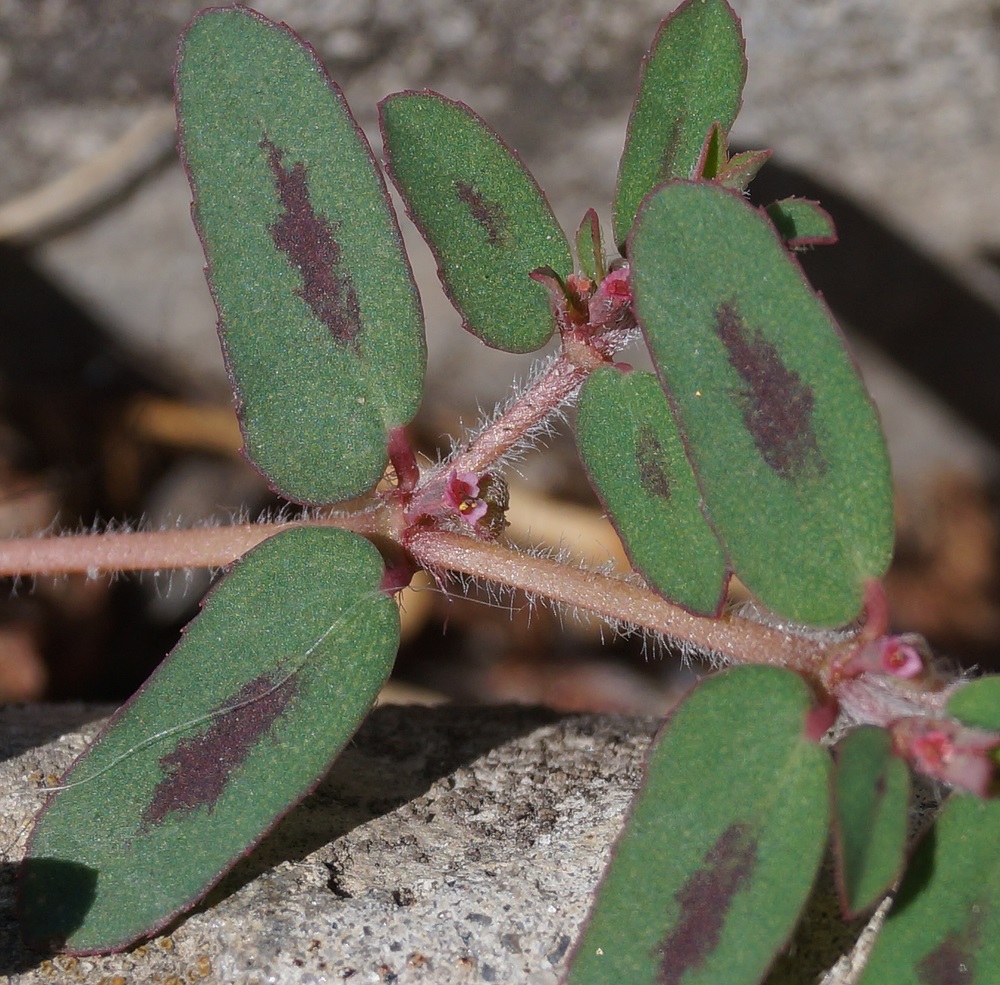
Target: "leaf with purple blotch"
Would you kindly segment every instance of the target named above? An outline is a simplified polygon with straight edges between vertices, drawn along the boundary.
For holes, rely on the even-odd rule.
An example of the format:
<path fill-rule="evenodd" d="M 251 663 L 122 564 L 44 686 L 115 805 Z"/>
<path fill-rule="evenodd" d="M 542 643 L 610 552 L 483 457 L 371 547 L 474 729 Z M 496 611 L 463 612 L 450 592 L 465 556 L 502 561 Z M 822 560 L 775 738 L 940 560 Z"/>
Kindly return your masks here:
<path fill-rule="evenodd" d="M 1000 806 L 1000 800 L 985 801 L 966 795 L 952 794 L 932 828 L 922 838 L 900 886 L 888 916 L 869 957 L 858 985 L 995 985 L 1000 967 Z"/>
<path fill-rule="evenodd" d="M 372 488 L 385 470 L 388 433 L 413 417 L 422 393 L 425 351 L 419 301 L 384 180 L 339 88 L 330 81 L 314 52 L 288 29 L 242 6 L 206 10 L 194 19 L 181 40 L 176 76 L 180 147 L 194 194 L 193 215 L 205 250 L 208 278 L 219 314 L 219 334 L 237 397 L 246 453 L 279 493 L 298 502 L 328 504 L 359 495 Z"/>
<path fill-rule="evenodd" d="M 626 373 L 608 365 L 592 372 L 582 389 L 576 423 L 577 445 L 590 478 L 620 536 L 632 564 L 654 588 L 673 601 L 698 614 L 718 615 L 724 602 L 727 579 L 726 560 L 719 541 L 703 513 L 701 495 L 670 408 L 659 382 L 651 373 L 635 371 Z"/>
<path fill-rule="evenodd" d="M 829 755 L 808 736 L 806 723 L 812 700 L 806 683 L 793 672 L 769 667 L 742 667 L 729 670 L 700 683 L 672 714 L 650 749 L 645 775 L 573 955 L 564 985 L 719 985 L 756 985 L 790 937 L 814 882 L 827 840 Z"/>
<path fill-rule="evenodd" d="M 533 270 L 546 267 L 563 279 L 573 270 L 570 246 L 539 186 L 518 157 L 480 117 L 465 105 L 430 91 L 395 93 L 378 105 L 388 171 L 406 204 L 408 212 L 432 249 L 444 289 L 462 316 L 464 327 L 492 347 L 515 352 L 528 352 L 545 345 L 556 327 L 547 291 L 530 277 Z"/>
<path fill-rule="evenodd" d="M 724 546 L 734 572 L 765 606 L 783 617 L 811 625 L 837 626 L 856 618 L 861 608 L 865 581 L 882 576 L 891 557 L 894 535 L 892 484 L 887 451 L 876 411 L 828 309 L 813 291 L 766 214 L 739 195 L 709 182 L 668 182 L 645 200 L 628 243 L 635 309 L 662 382 L 669 396 L 712 523 Z"/>
<path fill-rule="evenodd" d="M 71 768 L 35 823 L 22 873 L 20 904 L 22 934 L 30 944 L 86 953 L 119 949 L 153 933 L 191 906 L 299 800 L 315 786 L 366 715 L 393 664 L 400 631 L 396 604 L 380 587 L 384 566 L 377 549 L 358 535 L 334 528 L 300 527 L 279 534 L 250 551 L 214 589 L 176 647 L 137 694 L 114 715 L 91 746 Z"/>

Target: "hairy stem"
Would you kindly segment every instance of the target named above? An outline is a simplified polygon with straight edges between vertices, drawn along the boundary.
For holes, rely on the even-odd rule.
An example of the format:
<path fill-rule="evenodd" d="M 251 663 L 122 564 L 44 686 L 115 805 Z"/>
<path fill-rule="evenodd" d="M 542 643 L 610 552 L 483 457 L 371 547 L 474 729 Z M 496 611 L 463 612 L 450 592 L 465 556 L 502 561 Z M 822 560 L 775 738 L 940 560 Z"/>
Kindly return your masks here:
<path fill-rule="evenodd" d="M 812 677 L 818 673 L 830 645 L 779 628 L 735 617 L 713 618 L 697 617 L 643 587 L 617 577 L 586 571 L 555 559 L 534 557 L 497 544 L 446 531 L 413 532 L 406 544 L 417 563 L 433 571 L 458 573 L 525 591 L 585 610 L 613 621 L 623 621 L 734 662 L 766 663 L 795 668 Z M 383 521 L 373 512 L 324 516 L 293 521 L 160 531 L 26 538 L 0 542 L 0 576 L 88 574 L 190 567 L 225 567 L 260 542 L 294 526 L 317 524 L 337 526 L 366 535 L 383 533 Z"/>
<path fill-rule="evenodd" d="M 515 448 L 539 425 L 571 399 L 589 374 L 591 368 L 575 364 L 562 350 L 544 371 L 515 402 L 473 438 L 469 447 L 447 462 L 448 468 L 460 472 L 482 473 Z"/>
<path fill-rule="evenodd" d="M 691 645 L 706 655 L 714 654 L 735 662 L 772 664 L 797 669 L 815 678 L 829 649 L 829 644 L 771 626 L 735 617 L 711 618 L 695 616 L 647 589 L 619 578 L 580 569 L 556 560 L 522 554 L 496 544 L 482 542 L 450 532 L 430 531 L 412 534 L 407 546 L 419 564 L 432 570 L 456 572 L 511 587 L 583 609 L 613 621 L 620 620 Z"/>
<path fill-rule="evenodd" d="M 233 562 L 259 543 L 290 527 L 312 524 L 340 526 L 364 534 L 377 533 L 378 529 L 369 512 L 347 516 L 330 516 L 283 522 L 257 523 L 165 530 L 20 538 L 0 542 L 0 577 L 57 575 L 83 573 L 95 576 L 105 573 L 203 567 L 223 567 Z"/>

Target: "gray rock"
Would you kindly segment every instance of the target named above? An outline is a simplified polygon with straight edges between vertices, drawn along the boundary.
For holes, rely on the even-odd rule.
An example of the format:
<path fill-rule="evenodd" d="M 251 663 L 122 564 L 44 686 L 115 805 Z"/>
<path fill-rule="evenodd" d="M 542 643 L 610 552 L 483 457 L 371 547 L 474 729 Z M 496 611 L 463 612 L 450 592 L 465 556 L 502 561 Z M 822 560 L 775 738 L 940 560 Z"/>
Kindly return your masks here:
<path fill-rule="evenodd" d="M 994 12 L 978 0 L 951 0 L 947 3 L 733 0 L 744 22 L 751 68 L 743 109 L 734 137 L 744 144 L 773 146 L 777 160 L 787 162 L 870 211 L 981 294 L 1000 305 L 1000 276 L 982 257 L 1000 247 L 1000 195 L 994 163 L 1000 153 L 1000 56 Z M 339 0 L 258 0 L 262 12 L 288 22 L 313 42 L 371 133 L 376 99 L 395 88 L 431 86 L 465 99 L 494 123 L 534 169 L 566 227 L 572 229 L 588 205 L 606 212 L 640 56 L 673 0 L 639 0 L 610 9 L 595 0 L 560 0 L 548 4 L 454 0 Z M 199 3 L 183 0 L 149 6 L 114 0 L 93 0 L 87 7 L 11 0 L 0 7 L 0 153 L 6 164 L 0 179 L 0 201 L 23 195 L 91 159 L 143 116 L 166 107 L 177 32 Z M 132 350 L 187 392 L 226 392 L 199 249 L 187 219 L 188 191 L 170 155 L 169 121 L 150 140 L 150 158 L 127 158 L 118 175 L 117 194 L 82 200 L 90 208 L 69 225 L 36 229 L 38 262 L 114 329 Z M 478 400 L 488 404 L 523 362 L 491 353 L 456 331 L 457 320 L 437 288 L 426 250 L 415 250 L 431 336 L 431 378 L 464 387 L 457 400 L 468 412 Z"/>
<path fill-rule="evenodd" d="M 0 869 L 0 980 L 18 985 L 88 981 L 201 981 L 231 985 L 310 985 L 321 982 L 556 985 L 640 776 L 643 757 L 657 723 L 649 719 L 588 715 L 560 716 L 538 708 L 381 706 L 374 711 L 318 790 L 294 810 L 192 913 L 178 921 L 166 934 L 120 955 L 76 958 L 35 954 L 21 945 L 12 911 L 15 867 L 44 791 L 93 737 L 108 709 L 79 706 L 9 706 L 0 710 L 0 840 L 7 857 Z M 863 960 L 850 949 L 862 926 L 842 924 L 828 871 L 817 886 L 794 944 L 778 965 L 767 985 L 854 985 Z"/>
<path fill-rule="evenodd" d="M 656 724 L 651 721 L 591 716 L 563 717 L 535 709 L 468 709 L 383 706 L 372 714 L 326 780 L 211 896 L 210 901 L 163 936 L 124 955 L 41 960 L 19 944 L 11 913 L 12 863 L 4 865 L 0 919 L 0 973 L 15 983 L 96 981 L 120 975 L 128 981 L 195 980 L 230 983 L 399 982 L 453 982 L 554 983 L 588 905 L 588 899 L 638 780 L 643 752 Z M 0 775 L 0 840 L 13 860 L 22 852 L 28 819 L 40 804 L 42 778 L 60 773 L 96 730 L 95 710 L 9 707 L 0 712 L 0 730 L 8 758 Z"/>

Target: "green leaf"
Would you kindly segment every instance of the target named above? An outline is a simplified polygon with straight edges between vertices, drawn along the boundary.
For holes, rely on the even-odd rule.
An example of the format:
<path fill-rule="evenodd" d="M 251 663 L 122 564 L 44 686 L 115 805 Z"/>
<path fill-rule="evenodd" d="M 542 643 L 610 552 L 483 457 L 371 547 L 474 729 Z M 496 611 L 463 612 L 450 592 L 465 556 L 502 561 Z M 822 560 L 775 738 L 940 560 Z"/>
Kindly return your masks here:
<path fill-rule="evenodd" d="M 835 243 L 837 239 L 836 229 L 831 217 L 817 202 L 793 197 L 779 200 L 766 207 L 766 212 L 788 247 L 797 248 L 813 245 L 827 245 Z"/>
<path fill-rule="evenodd" d="M 312 50 L 287 29 L 244 7 L 213 9 L 196 17 L 182 39 L 176 78 L 181 151 L 194 192 L 194 217 L 205 249 L 208 277 L 219 312 L 223 349 L 238 396 L 246 453 L 282 495 L 302 503 L 332 503 L 364 493 L 378 481 L 386 464 L 387 434 L 414 415 L 421 396 L 425 354 L 419 301 L 382 177 L 339 89 L 328 78 Z"/>
<path fill-rule="evenodd" d="M 722 540 L 734 572 L 765 605 L 783 617 L 818 626 L 844 625 L 861 609 L 864 581 L 883 575 L 891 556 L 894 527 L 889 462 L 878 418 L 829 311 L 811 289 L 765 214 L 736 194 L 709 183 L 670 182 L 649 197 L 639 215 L 629 245 L 636 312 L 673 407 L 707 507 L 708 518 Z"/>
<path fill-rule="evenodd" d="M 646 773 L 565 979 L 568 985 L 720 985 L 750 985 L 759 981 L 792 932 L 815 878 L 827 839 L 829 757 L 819 745 L 805 737 L 804 724 L 812 700 L 803 680 L 791 672 L 769 667 L 739 667 L 703 681 L 674 712 L 650 751 Z"/>
<path fill-rule="evenodd" d="M 948 702 L 947 713 L 968 726 L 1000 732 L 1000 676 L 990 675 L 964 684 L 953 693 Z"/>
<path fill-rule="evenodd" d="M 708 180 L 715 179 L 727 166 L 729 159 L 727 135 L 718 123 L 713 123 L 704 142 L 694 176 Z"/>
<path fill-rule="evenodd" d="M 624 373 L 610 366 L 592 372 L 581 392 L 576 427 L 577 441 L 581 457 L 635 568 L 663 595 L 699 614 L 718 614 L 725 597 L 726 564 L 719 542 L 702 513 L 700 493 L 667 401 L 655 376 L 644 372 Z"/>
<path fill-rule="evenodd" d="M 662 24 L 643 62 L 638 90 L 627 129 L 625 144 L 619 168 L 614 210 L 614 232 L 618 246 L 624 243 L 642 200 L 655 186 L 670 178 L 694 178 L 705 139 L 714 124 L 719 124 L 723 135 L 728 134 L 739 110 L 746 73 L 744 42 L 737 16 L 725 0 L 685 0 Z"/>
<path fill-rule="evenodd" d="M 906 845 L 910 793 L 909 774 L 905 763 L 893 753 L 891 737 L 886 730 L 872 726 L 864 726 L 855 729 L 837 744 L 834 758 L 833 793 L 834 845 L 837 863 L 837 882 L 845 915 L 850 918 L 872 908 L 891 888 L 902 870 Z"/>
<path fill-rule="evenodd" d="M 576 235 L 576 251 L 580 271 L 587 277 L 599 284 L 606 274 L 600 227 L 599 217 L 593 208 L 587 210 Z"/>
<path fill-rule="evenodd" d="M 555 321 L 546 291 L 528 276 L 536 268 L 549 267 L 564 279 L 572 270 L 571 249 L 540 188 L 517 156 L 482 119 L 464 105 L 432 92 L 399 92 L 384 99 L 379 106 L 388 171 L 406 203 L 408 212 L 434 252 L 443 286 L 463 318 L 465 328 L 491 346 L 513 352 L 528 352 L 543 346 L 554 331 Z"/>
<path fill-rule="evenodd" d="M 773 152 L 769 149 L 742 152 L 735 155 L 728 161 L 724 169 L 717 174 L 715 179 L 722 187 L 744 192 L 763 166 L 770 158 Z"/>
<path fill-rule="evenodd" d="M 1000 809 L 1000 800 L 983 801 L 964 795 L 952 795 L 936 823 L 920 843 L 860 981 L 860 985 L 995 985 L 1000 967 Z"/>
<path fill-rule="evenodd" d="M 772 152 L 768 150 L 745 151 L 730 158 L 727 135 L 716 122 L 707 135 L 694 173 L 694 177 L 710 180 L 724 187 L 743 192 L 770 157 Z"/>
<path fill-rule="evenodd" d="M 281 533 L 250 551 L 216 587 L 178 645 L 138 693 L 114 717 L 70 771 L 39 817 L 22 874 L 21 923 L 24 938 L 35 945 L 64 945 L 76 953 L 119 949 L 155 931 L 199 899 L 287 810 L 316 784 L 364 718 L 392 666 L 400 632 L 396 604 L 379 588 L 384 566 L 377 550 L 359 535 L 333 528 L 301 527 Z"/>

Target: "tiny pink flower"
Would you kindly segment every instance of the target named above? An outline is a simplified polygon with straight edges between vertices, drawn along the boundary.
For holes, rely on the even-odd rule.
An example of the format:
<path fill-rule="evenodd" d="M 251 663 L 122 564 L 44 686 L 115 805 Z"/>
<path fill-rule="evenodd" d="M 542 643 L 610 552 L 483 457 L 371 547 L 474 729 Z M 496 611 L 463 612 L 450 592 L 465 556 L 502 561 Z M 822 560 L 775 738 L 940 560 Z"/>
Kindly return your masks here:
<path fill-rule="evenodd" d="M 864 673 L 871 673 L 887 675 L 907 680 L 917 677 L 925 670 L 925 660 L 921 651 L 919 638 L 912 635 L 898 636 L 893 635 L 881 637 L 862 644 L 853 651 L 840 666 L 839 675 L 841 679 L 850 679 Z"/>
<path fill-rule="evenodd" d="M 462 518 L 473 527 L 488 511 L 488 505 L 480 496 L 479 478 L 475 473 L 467 472 L 457 472 L 453 470 L 446 486 L 444 498 L 447 504 L 457 511 Z"/>
<path fill-rule="evenodd" d="M 888 636 L 879 641 L 879 660 L 883 671 L 887 674 L 905 679 L 910 679 L 920 674 L 924 668 L 923 659 L 915 646 L 897 636 Z"/>

